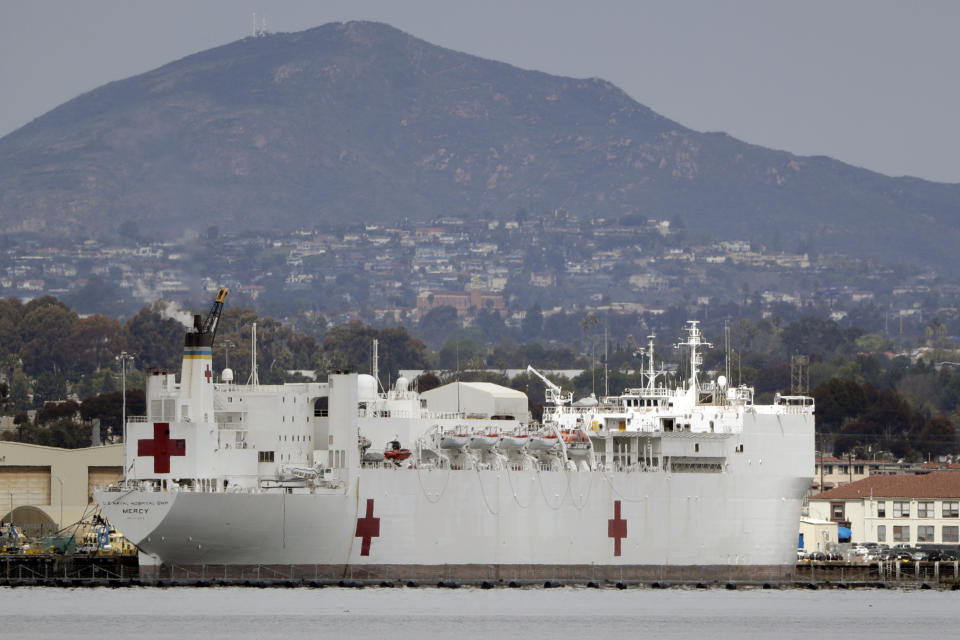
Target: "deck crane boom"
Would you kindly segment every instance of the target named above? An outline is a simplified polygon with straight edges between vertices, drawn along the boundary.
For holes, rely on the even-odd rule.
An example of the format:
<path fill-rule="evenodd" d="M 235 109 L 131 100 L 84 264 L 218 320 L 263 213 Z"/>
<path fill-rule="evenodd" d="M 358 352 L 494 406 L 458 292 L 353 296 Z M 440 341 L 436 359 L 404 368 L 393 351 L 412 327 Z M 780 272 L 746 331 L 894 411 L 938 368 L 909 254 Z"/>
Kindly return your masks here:
<path fill-rule="evenodd" d="M 212 346 L 214 341 L 219 321 L 223 308 L 225 299 L 229 291 L 227 288 L 220 288 L 215 298 L 210 311 L 205 320 L 198 314 L 194 315 L 194 331 L 187 334 L 187 346 Z"/>
<path fill-rule="evenodd" d="M 545 398 L 546 402 L 559 406 L 565 404 L 572 403 L 573 396 L 572 392 L 565 394 L 562 389 L 529 364 L 526 371 L 533 374 L 542 380 L 546 387 Z"/>
<path fill-rule="evenodd" d="M 223 287 L 219 289 L 203 327 L 203 332 L 212 334 L 215 336 L 219 321 L 223 308 L 225 299 L 229 291 L 228 289 Z"/>

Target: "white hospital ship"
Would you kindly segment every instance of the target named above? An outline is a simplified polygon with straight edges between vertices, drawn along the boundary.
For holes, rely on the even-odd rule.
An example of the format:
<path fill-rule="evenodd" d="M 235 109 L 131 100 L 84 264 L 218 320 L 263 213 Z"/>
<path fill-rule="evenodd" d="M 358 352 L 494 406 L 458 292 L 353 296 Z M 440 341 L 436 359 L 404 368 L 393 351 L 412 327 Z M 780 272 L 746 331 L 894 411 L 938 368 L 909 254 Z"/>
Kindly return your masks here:
<path fill-rule="evenodd" d="M 331 372 L 327 382 L 260 385 L 255 371 L 247 385 L 236 384 L 229 369 L 216 376 L 212 370 L 212 348 L 226 290 L 221 290 L 208 317 L 186 334 L 180 381 L 173 373 L 157 372 L 147 378 L 147 416 L 129 418 L 126 426 L 125 481 L 95 493 L 109 522 L 138 546 L 145 562 L 237 578 L 274 566 L 279 575 L 313 579 L 506 581 L 581 580 L 693 580 L 792 580 L 801 503 L 813 477 L 814 401 L 802 396 L 778 396 L 772 405 L 754 405 L 752 388 L 729 386 L 723 376 L 707 383 L 699 379 L 701 332 L 690 322 L 684 342 L 690 374 L 685 384 L 671 385 L 654 371 L 651 339 L 645 385 L 584 407 L 547 381 L 549 406 L 541 425 L 528 422 L 526 395 L 487 383 L 454 383 L 418 395 L 403 377 L 382 393 L 374 376 Z"/>

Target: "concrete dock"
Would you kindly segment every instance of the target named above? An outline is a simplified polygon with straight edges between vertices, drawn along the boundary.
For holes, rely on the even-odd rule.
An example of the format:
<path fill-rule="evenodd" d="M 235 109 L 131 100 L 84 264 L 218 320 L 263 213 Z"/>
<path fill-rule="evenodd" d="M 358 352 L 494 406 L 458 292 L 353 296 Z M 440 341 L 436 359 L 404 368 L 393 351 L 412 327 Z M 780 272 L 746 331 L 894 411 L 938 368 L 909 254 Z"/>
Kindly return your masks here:
<path fill-rule="evenodd" d="M 619 588 L 803 588 L 810 589 L 887 588 L 960 590 L 960 562 L 937 562 L 852 564 L 841 562 L 815 562 L 797 564 L 795 575 L 778 580 L 766 581 L 724 579 L 715 575 L 701 580 L 572 580 L 557 576 L 534 580 L 468 580 L 461 576 L 435 580 L 397 578 L 388 580 L 365 579 L 345 574 L 341 577 L 313 576 L 303 571 L 301 566 L 273 565 L 225 566 L 221 565 L 140 567 L 136 555 L 119 555 L 0 554 L 0 586 L 99 587 L 147 586 L 166 587 L 182 586 L 201 587 L 220 586 L 275 587 L 426 587 L 454 588 L 468 586 L 485 588 L 558 587 L 569 586 Z"/>

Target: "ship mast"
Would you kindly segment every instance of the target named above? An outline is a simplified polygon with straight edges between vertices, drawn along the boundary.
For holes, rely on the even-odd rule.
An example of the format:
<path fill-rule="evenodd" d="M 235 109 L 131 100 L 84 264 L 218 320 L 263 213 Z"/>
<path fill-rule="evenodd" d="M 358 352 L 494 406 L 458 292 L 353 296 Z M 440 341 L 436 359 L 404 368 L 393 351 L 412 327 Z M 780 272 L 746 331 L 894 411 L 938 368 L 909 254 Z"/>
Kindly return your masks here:
<path fill-rule="evenodd" d="M 703 336 L 698 326 L 698 321 L 691 320 L 687 322 L 689 326 L 685 329 L 688 333 L 686 341 L 676 344 L 674 348 L 680 348 L 687 347 L 689 350 L 689 364 L 690 368 L 689 381 L 689 387 L 695 395 L 699 387 L 698 381 L 699 365 L 702 364 L 702 358 L 697 350 L 699 346 L 710 347 L 714 345 L 703 340 Z"/>
<path fill-rule="evenodd" d="M 378 362 L 379 358 L 378 353 L 379 339 L 374 338 L 372 342 L 372 374 L 377 383 L 378 391 L 383 390 L 383 386 L 380 382 L 379 375 L 379 369 Z"/>
<path fill-rule="evenodd" d="M 257 348 L 256 323 L 254 322 L 251 329 L 251 372 L 247 384 L 255 388 L 259 386 L 257 363 Z"/>
<path fill-rule="evenodd" d="M 648 391 L 653 392 L 655 388 L 655 376 L 656 378 L 654 359 L 655 335 L 653 334 L 648 336 L 648 345 L 647 349 L 648 359 L 648 370 L 647 374 L 648 378 Z"/>

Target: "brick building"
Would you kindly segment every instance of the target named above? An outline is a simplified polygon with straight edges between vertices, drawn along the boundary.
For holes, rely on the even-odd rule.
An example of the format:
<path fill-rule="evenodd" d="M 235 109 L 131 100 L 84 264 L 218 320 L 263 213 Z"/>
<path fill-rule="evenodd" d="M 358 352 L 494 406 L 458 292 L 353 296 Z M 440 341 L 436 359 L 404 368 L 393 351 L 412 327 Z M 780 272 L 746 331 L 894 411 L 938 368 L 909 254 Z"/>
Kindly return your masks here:
<path fill-rule="evenodd" d="M 444 306 L 450 306 L 457 310 L 458 317 L 462 318 L 475 315 L 478 310 L 485 309 L 499 312 L 502 316 L 506 314 L 506 307 L 503 295 L 477 289 L 466 291 L 423 291 L 418 294 L 417 301 L 417 313 L 420 318 L 433 309 Z"/>

